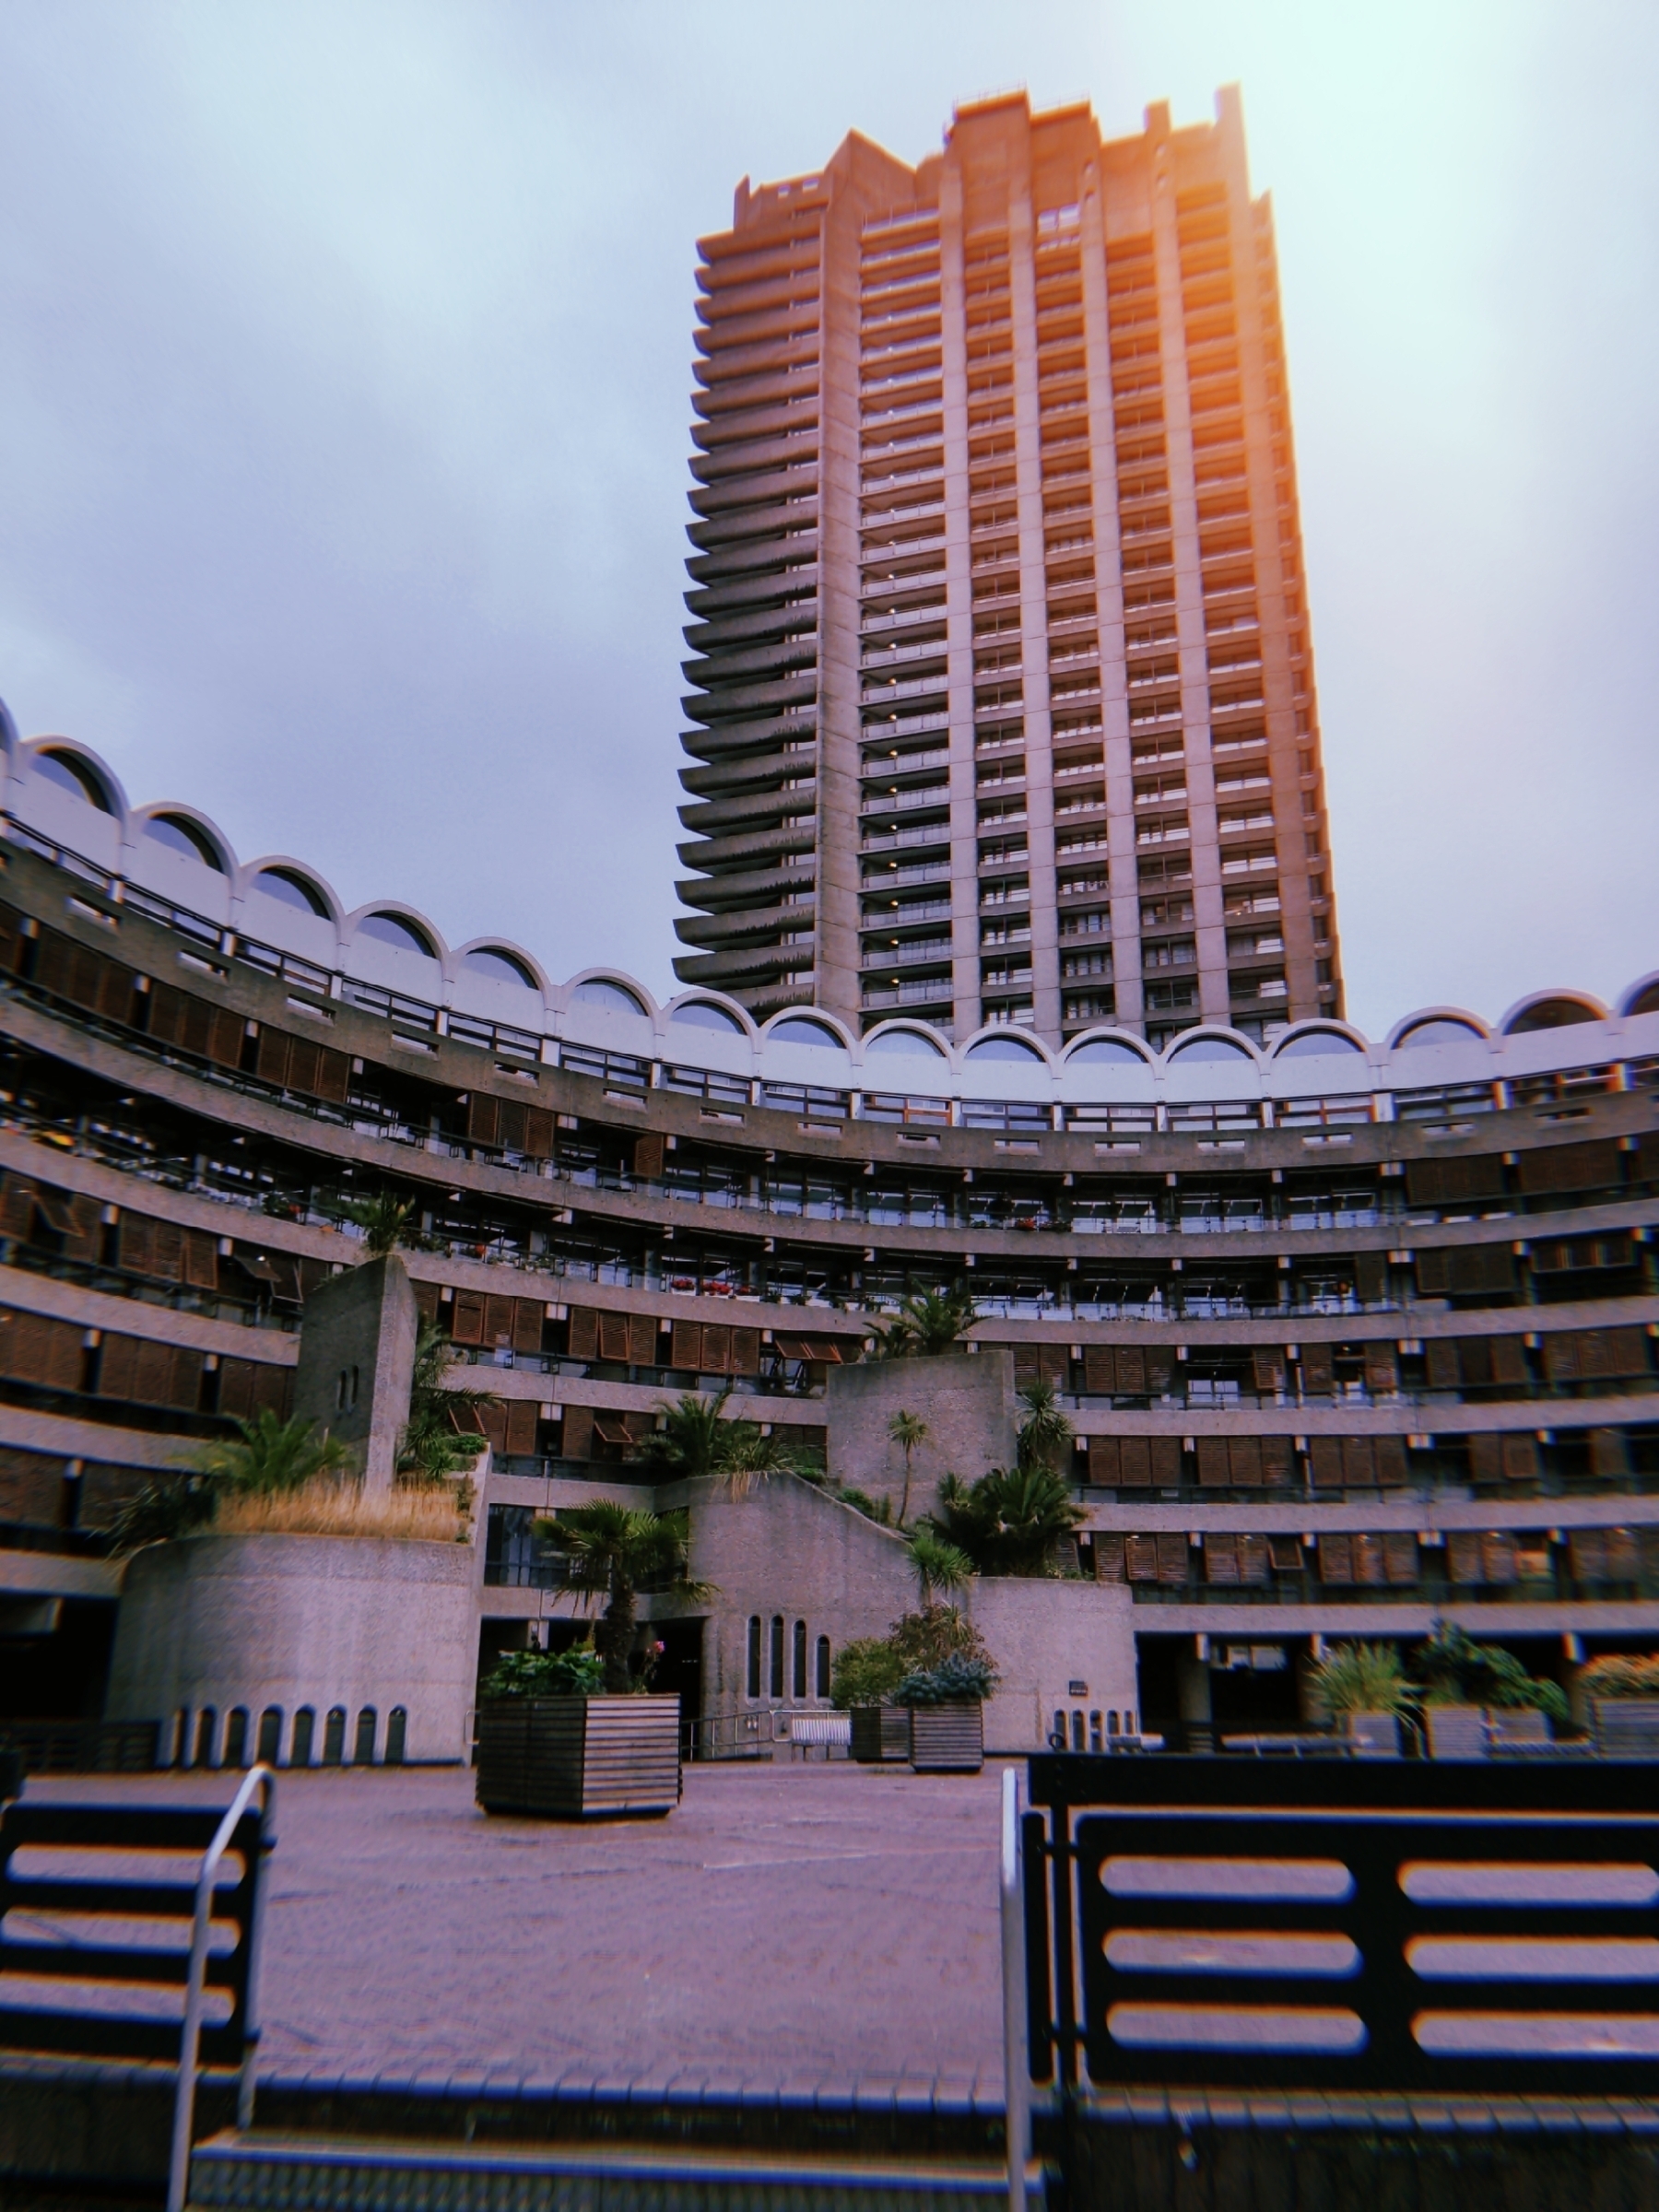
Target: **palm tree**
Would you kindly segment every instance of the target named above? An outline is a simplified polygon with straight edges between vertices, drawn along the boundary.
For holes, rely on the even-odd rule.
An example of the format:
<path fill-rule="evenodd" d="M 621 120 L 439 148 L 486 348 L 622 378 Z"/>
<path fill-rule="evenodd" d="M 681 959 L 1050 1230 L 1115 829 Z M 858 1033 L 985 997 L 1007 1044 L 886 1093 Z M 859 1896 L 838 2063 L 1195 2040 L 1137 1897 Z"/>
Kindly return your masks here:
<path fill-rule="evenodd" d="M 641 1585 L 649 1581 L 694 1600 L 710 1594 L 708 1586 L 692 1582 L 688 1575 L 688 1527 L 685 1512 L 656 1513 L 601 1500 L 571 1508 L 534 1524 L 536 1536 L 569 1558 L 571 1587 L 588 1600 L 607 1600 L 595 1631 L 594 1646 L 605 1664 L 605 1687 L 607 1693 L 626 1692 L 630 1688 L 629 1662 L 636 1633 L 635 1600 Z"/>
<path fill-rule="evenodd" d="M 908 1548 L 912 1566 L 916 1575 L 921 1604 L 924 1611 L 932 1611 L 939 1594 L 951 1593 L 964 1587 L 973 1572 L 973 1561 L 962 1548 L 943 1539 L 932 1529 L 922 1529 L 911 1537 Z"/>
<path fill-rule="evenodd" d="M 724 1389 L 712 1398 L 689 1392 L 682 1394 L 672 1406 L 659 1406 L 663 1426 L 645 1440 L 646 1456 L 665 1462 L 688 1479 L 703 1478 L 717 1473 L 725 1446 L 724 1411 L 731 1391 Z"/>
<path fill-rule="evenodd" d="M 1018 1435 L 1017 1464 L 1021 1467 L 1053 1467 L 1058 1455 L 1073 1442 L 1075 1431 L 1067 1417 L 1061 1411 L 1053 1383 L 1039 1380 L 1027 1386 L 1018 1394 L 1028 1412 Z"/>
<path fill-rule="evenodd" d="M 401 1477 L 417 1484 L 447 1481 L 469 1468 L 485 1446 L 478 1413 L 500 1402 L 490 1393 L 446 1386 L 445 1376 L 455 1352 L 436 1322 L 422 1321 L 418 1333 L 408 1418 L 400 1440 L 396 1471 Z"/>
<path fill-rule="evenodd" d="M 353 1455 L 349 1447 L 300 1417 L 282 1421 L 271 1408 L 265 1406 L 252 1418 L 236 1420 L 237 1438 L 209 1443 L 198 1456 L 198 1470 L 219 1493 L 271 1495 L 296 1489 L 316 1477 L 343 1476 L 353 1468 Z"/>
<path fill-rule="evenodd" d="M 931 1432 L 929 1425 L 920 1415 L 901 1410 L 892 1415 L 888 1424 L 888 1436 L 902 1451 L 905 1469 L 903 1488 L 899 1516 L 900 1525 L 907 1524 L 913 1451 L 927 1440 Z"/>
<path fill-rule="evenodd" d="M 364 1231 L 364 1256 L 371 1260 L 388 1256 L 407 1241 L 406 1232 L 414 1201 L 400 1201 L 383 1190 L 377 1197 L 354 1200 L 344 1207 L 344 1218 Z"/>
<path fill-rule="evenodd" d="M 1012 1469 L 994 1468 L 969 1488 L 948 1475 L 939 1490 L 946 1536 L 967 1554 L 978 1572 L 1035 1577 L 1048 1573 L 1054 1550 L 1084 1517 L 1062 1476 L 1044 1466 L 1017 1465 Z"/>
<path fill-rule="evenodd" d="M 900 1303 L 894 1316 L 886 1325 L 877 1352 L 881 1358 L 935 1357 L 949 1353 L 975 1319 L 974 1300 L 965 1292 L 959 1289 L 948 1292 L 934 1291 L 912 1296 Z"/>

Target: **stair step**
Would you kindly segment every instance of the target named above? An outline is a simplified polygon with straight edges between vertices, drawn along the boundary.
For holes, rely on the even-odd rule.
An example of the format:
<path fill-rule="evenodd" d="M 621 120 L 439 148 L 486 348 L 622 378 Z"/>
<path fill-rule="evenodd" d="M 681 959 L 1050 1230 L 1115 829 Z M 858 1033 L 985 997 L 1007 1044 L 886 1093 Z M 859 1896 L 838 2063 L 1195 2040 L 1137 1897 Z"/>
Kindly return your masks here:
<path fill-rule="evenodd" d="M 648 2148 L 577 2143 L 554 2146 L 464 2145 L 285 2135 L 256 2130 L 217 2136 L 195 2147 L 191 2170 L 191 2212 L 978 2212 L 1007 2199 L 1006 2170 L 997 2162 L 859 2159 L 806 2154 Z"/>

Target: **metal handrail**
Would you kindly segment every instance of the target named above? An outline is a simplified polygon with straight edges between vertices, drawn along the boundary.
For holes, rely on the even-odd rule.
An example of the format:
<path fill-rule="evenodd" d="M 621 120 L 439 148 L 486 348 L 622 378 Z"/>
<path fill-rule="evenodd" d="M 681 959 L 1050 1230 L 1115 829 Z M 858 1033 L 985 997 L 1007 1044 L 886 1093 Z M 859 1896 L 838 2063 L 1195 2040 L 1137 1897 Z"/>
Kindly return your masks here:
<path fill-rule="evenodd" d="M 257 1981 L 265 1896 L 263 1862 L 275 1841 L 270 1830 L 276 1802 L 276 1772 L 260 1763 L 248 1771 L 204 1855 L 196 1887 L 169 2170 L 167 2212 L 184 2212 L 188 2178 L 212 1911 L 218 1867 L 255 1790 L 263 1792 L 260 1861 L 250 1872 L 254 1890 L 247 1934 L 248 1949 L 242 2002 L 244 2054 L 238 2082 L 237 2125 L 245 2129 L 252 2122 L 257 2042 Z"/>
<path fill-rule="evenodd" d="M 1025 1936 L 1018 1767 L 1006 1767 L 1002 1778 L 999 1879 L 1003 1991 L 1003 2019 L 1008 2212 L 1026 2212 L 1026 2176 L 1030 2147 L 1030 2066 L 1028 2049 Z"/>

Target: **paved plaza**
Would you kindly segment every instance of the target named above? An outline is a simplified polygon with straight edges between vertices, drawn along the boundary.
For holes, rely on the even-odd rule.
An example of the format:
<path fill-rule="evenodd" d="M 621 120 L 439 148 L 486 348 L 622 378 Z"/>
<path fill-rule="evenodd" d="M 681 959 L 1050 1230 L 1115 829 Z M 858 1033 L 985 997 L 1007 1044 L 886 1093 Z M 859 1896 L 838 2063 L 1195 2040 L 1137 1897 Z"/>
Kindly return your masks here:
<path fill-rule="evenodd" d="M 470 1771 L 365 1770 L 282 1775 L 265 1946 L 264 2072 L 442 2083 L 455 2077 L 719 2091 L 903 2089 L 1001 2100 L 997 1890 L 998 1769 L 976 1777 L 918 1777 L 900 1768 L 767 1765 L 688 1768 L 682 1806 L 665 1819 L 575 1825 L 486 1818 L 475 1807 Z M 35 1782 L 31 1795 L 229 1800 L 229 1776 Z"/>

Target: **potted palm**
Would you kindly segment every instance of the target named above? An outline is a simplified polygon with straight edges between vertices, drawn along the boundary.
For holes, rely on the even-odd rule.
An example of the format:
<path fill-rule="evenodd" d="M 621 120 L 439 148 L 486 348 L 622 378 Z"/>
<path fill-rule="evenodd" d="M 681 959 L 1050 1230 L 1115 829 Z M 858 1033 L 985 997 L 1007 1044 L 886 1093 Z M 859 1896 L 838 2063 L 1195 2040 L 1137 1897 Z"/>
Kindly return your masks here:
<path fill-rule="evenodd" d="M 487 1679 L 480 1705 L 477 1796 L 486 1811 L 570 1818 L 668 1812 L 680 1800 L 681 1783 L 678 1695 L 649 1695 L 654 1652 L 638 1651 L 637 1595 L 647 1582 L 692 1598 L 705 1594 L 687 1576 L 688 1530 L 684 1513 L 660 1515 L 601 1499 L 536 1523 L 536 1533 L 568 1561 L 568 1585 L 589 1602 L 606 1601 L 589 1650 L 572 1663 L 569 1654 L 550 1655 L 541 1668 L 524 1663 L 540 1655 L 514 1654 L 521 1665 Z"/>
<path fill-rule="evenodd" d="M 1479 1642 L 1454 1625 L 1440 1622 L 1414 1656 L 1414 1667 L 1421 1680 L 1425 1724 L 1431 1758 L 1483 1758 L 1502 1735 L 1547 1743 L 1548 1723 L 1568 1724 L 1568 1700 L 1558 1683 L 1531 1676 L 1520 1660 L 1500 1646 Z"/>
<path fill-rule="evenodd" d="M 1400 1722 L 1413 1717 L 1417 1694 L 1393 1645 L 1363 1642 L 1335 1645 L 1315 1668 L 1311 1681 L 1315 1702 L 1347 1736 L 1350 1748 L 1359 1756 L 1398 1756 Z"/>

